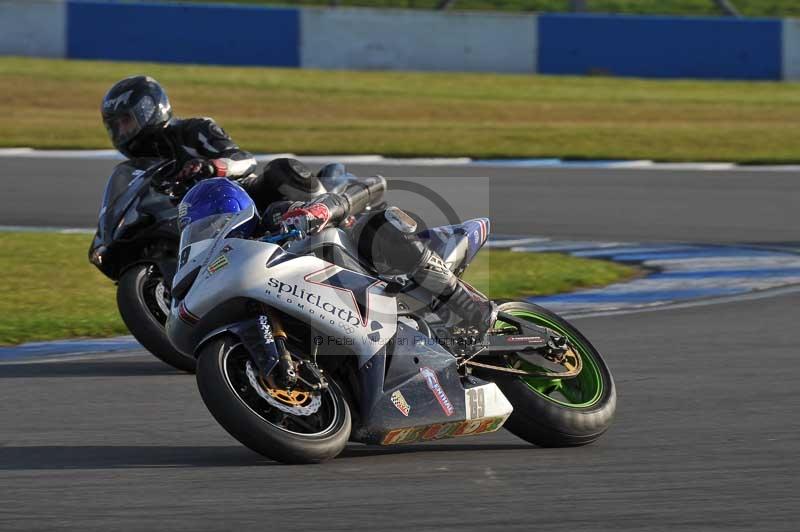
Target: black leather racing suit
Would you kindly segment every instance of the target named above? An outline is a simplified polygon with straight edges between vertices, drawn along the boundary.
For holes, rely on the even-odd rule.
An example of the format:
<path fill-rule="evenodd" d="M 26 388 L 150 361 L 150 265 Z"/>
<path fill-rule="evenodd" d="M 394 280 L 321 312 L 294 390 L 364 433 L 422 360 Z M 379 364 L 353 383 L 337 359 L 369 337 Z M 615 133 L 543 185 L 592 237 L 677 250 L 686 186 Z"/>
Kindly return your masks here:
<path fill-rule="evenodd" d="M 192 159 L 200 158 L 212 161 L 217 169 L 217 176 L 232 179 L 242 178 L 252 173 L 256 167 L 256 160 L 250 153 L 239 148 L 226 132 L 210 118 L 198 118 L 182 119 L 174 118 L 156 134 L 134 141 L 128 146 L 127 153 L 130 157 L 153 157 L 177 160 L 179 169 L 183 163 Z"/>

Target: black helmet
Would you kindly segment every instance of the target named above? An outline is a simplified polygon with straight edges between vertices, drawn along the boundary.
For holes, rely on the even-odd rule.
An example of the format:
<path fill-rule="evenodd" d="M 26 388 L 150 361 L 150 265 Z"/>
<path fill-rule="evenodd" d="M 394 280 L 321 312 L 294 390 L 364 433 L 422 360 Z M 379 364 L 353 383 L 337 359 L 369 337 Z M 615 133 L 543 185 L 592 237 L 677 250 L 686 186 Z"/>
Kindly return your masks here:
<path fill-rule="evenodd" d="M 133 76 L 117 82 L 108 92 L 103 99 L 101 110 L 103 121 L 113 145 L 126 156 L 131 156 L 130 148 L 133 141 L 149 135 L 164 127 L 172 117 L 172 110 L 166 94 L 160 85 L 152 78 L 145 76 Z"/>

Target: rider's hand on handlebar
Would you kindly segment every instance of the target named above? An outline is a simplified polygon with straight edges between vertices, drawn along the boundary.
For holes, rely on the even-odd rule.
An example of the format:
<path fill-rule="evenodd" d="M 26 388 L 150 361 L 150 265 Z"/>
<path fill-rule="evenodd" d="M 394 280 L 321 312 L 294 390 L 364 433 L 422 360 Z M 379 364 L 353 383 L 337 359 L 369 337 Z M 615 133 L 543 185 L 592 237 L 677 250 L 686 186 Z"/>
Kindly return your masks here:
<path fill-rule="evenodd" d="M 181 182 L 188 181 L 192 179 L 196 179 L 200 180 L 212 177 L 217 174 L 217 169 L 209 160 L 197 158 L 187 161 L 176 176 L 176 181 Z"/>
<path fill-rule="evenodd" d="M 330 211 L 327 206 L 321 203 L 312 203 L 288 210 L 282 217 L 281 225 L 283 232 L 288 232 L 295 230 L 300 232 L 301 238 L 318 233 L 329 223 L 331 216 Z"/>
<path fill-rule="evenodd" d="M 187 161 L 171 181 L 164 182 L 162 186 L 162 191 L 168 194 L 172 202 L 176 204 L 180 202 L 184 194 L 197 182 L 217 175 L 217 168 L 211 161 L 204 159 L 196 158 Z"/>

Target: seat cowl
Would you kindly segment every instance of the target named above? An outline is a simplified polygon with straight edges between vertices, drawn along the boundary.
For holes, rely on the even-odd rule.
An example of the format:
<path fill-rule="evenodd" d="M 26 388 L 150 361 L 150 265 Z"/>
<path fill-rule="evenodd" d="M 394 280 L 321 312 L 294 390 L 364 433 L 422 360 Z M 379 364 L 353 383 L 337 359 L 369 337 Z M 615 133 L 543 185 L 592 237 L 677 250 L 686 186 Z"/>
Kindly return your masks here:
<path fill-rule="evenodd" d="M 486 218 L 475 218 L 460 224 L 435 227 L 418 233 L 419 238 L 428 242 L 430 249 L 440 255 L 451 271 L 459 273 L 472 261 L 477 253 L 485 243 L 490 233 L 490 221 Z"/>

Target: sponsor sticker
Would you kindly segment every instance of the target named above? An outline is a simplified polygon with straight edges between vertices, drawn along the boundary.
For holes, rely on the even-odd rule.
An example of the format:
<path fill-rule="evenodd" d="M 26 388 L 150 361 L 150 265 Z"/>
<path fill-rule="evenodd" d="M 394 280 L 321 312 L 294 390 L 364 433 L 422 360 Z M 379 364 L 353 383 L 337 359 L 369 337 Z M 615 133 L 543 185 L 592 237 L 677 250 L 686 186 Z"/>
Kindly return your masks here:
<path fill-rule="evenodd" d="M 212 275 L 225 267 L 229 264 L 228 258 L 224 255 L 220 255 L 215 259 L 211 262 L 207 268 L 207 271 Z"/>
<path fill-rule="evenodd" d="M 389 445 L 410 443 L 473 435 L 497 431 L 501 427 L 508 416 L 501 416 L 478 420 L 469 420 L 397 429 L 389 431 L 381 441 L 381 445 Z"/>
<path fill-rule="evenodd" d="M 536 336 L 512 336 L 508 338 L 508 343 L 538 343 L 543 342 L 542 337 Z"/>
<path fill-rule="evenodd" d="M 455 412 L 453 405 L 447 396 L 444 390 L 440 384 L 434 370 L 428 367 L 421 367 L 420 371 L 424 378 L 427 385 L 439 403 L 446 416 L 451 416 Z"/>
<path fill-rule="evenodd" d="M 265 344 L 270 344 L 274 343 L 274 339 L 269 321 L 267 316 L 261 315 L 258 319 L 259 328 L 260 328 L 263 340 Z"/>
<path fill-rule="evenodd" d="M 410 406 L 400 391 L 401 390 L 397 390 L 389 397 L 394 405 L 404 416 L 408 417 L 410 412 Z"/>
<path fill-rule="evenodd" d="M 131 89 L 119 95 L 115 98 L 106 100 L 104 103 L 104 110 L 108 111 L 115 110 L 122 104 L 127 104 L 134 90 Z"/>

